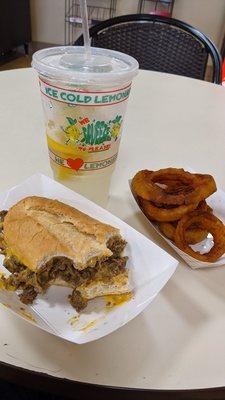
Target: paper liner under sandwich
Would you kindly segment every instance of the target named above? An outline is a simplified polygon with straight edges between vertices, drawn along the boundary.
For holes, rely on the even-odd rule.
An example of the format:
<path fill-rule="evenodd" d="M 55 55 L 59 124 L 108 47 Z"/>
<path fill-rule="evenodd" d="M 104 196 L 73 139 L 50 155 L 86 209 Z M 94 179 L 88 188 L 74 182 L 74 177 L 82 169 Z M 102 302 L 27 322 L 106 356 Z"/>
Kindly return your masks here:
<path fill-rule="evenodd" d="M 21 317 L 40 328 L 65 339 L 79 344 L 98 339 L 118 329 L 136 316 L 148 306 L 170 278 L 179 263 L 151 241 L 115 216 L 90 201 L 44 175 L 37 174 L 0 195 L 0 210 L 8 209 L 24 197 L 36 195 L 59 200 L 70 205 L 100 221 L 119 229 L 127 244 L 124 255 L 128 257 L 127 267 L 129 272 L 130 289 L 132 289 L 132 294 L 127 296 L 125 302 L 123 297 L 121 303 L 119 298 L 115 301 L 114 297 L 100 298 L 91 301 L 82 313 L 78 314 L 68 302 L 68 296 L 71 292 L 70 288 L 51 286 L 44 295 L 39 295 L 32 306 L 27 306 L 20 302 L 17 293 L 4 290 L 0 287 L 0 303 Z M 4 256 L 0 256 L 1 263 L 0 272 L 7 275 L 10 273 L 2 266 Z M 17 322 L 15 318 L 15 326 Z"/>
<path fill-rule="evenodd" d="M 225 254 L 215 262 L 211 263 L 205 262 L 200 261 L 190 256 L 181 250 L 169 239 L 161 232 L 156 223 L 150 221 L 139 203 L 138 199 L 135 195 L 131 190 L 134 198 L 140 209 L 147 219 L 152 228 L 177 252 L 192 269 L 207 268 L 215 267 L 220 266 L 225 266 Z M 206 199 L 207 204 L 213 209 L 213 214 L 219 218 L 219 219 L 225 223 L 225 194 L 222 190 L 218 190 L 212 195 Z M 191 246 L 195 251 L 206 252 L 210 250 L 213 245 L 213 237 L 209 234 L 207 238 L 201 242 L 197 244 Z M 129 181 L 130 187 L 131 189 L 131 181 Z"/>

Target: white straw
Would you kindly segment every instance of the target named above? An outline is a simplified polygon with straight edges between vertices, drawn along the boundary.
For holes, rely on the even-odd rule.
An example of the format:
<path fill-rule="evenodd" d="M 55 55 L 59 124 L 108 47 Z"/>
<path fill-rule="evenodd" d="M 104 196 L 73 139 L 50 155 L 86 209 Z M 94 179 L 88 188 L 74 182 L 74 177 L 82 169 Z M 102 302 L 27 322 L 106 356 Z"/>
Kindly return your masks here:
<path fill-rule="evenodd" d="M 82 22 L 83 33 L 84 43 L 85 52 L 87 57 L 89 58 L 91 54 L 90 41 L 89 30 L 88 21 L 88 17 L 87 4 L 86 0 L 80 0 L 80 6 Z"/>

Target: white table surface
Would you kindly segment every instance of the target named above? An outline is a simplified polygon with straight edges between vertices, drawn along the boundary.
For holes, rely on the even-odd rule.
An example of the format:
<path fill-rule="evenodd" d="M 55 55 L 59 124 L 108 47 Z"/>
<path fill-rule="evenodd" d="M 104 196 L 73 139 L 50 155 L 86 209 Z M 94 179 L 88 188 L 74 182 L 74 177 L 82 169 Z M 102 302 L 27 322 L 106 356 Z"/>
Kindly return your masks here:
<path fill-rule="evenodd" d="M 112 334 L 98 341 L 79 346 L 59 339 L 30 325 L 12 314 L 0 305 L 0 361 L 24 368 L 78 381 L 125 387 L 168 389 L 180 389 L 225 386 L 225 268 L 192 271 L 181 262 L 175 274 L 152 304 L 137 318 Z M 156 169 L 168 166 L 191 166 L 195 171 L 213 174 L 219 187 L 225 190 L 225 88 L 208 83 L 177 76 L 145 71 L 140 72 L 133 85 L 119 157 L 111 186 L 111 196 L 108 207 L 110 211 L 153 240 L 177 257 L 173 251 L 152 231 L 136 206 L 129 192 L 127 181 L 136 171 L 143 168 Z M 4 72 L 0 72 L 0 140 L 1 146 L 0 169 L 0 191 L 7 189 L 38 171 L 51 176 L 44 134 L 43 118 L 36 74 L 30 69 L 23 69 Z"/>

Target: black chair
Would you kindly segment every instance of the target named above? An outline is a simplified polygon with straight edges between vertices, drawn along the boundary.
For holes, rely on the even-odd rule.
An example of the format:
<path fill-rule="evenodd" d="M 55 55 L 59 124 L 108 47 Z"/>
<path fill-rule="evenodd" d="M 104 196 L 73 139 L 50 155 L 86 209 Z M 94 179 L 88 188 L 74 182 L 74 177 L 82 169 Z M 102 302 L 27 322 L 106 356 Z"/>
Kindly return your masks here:
<path fill-rule="evenodd" d="M 213 66 L 212 82 L 221 84 L 221 57 L 216 47 L 208 37 L 187 23 L 171 18 L 161 16 L 145 14 L 134 14 L 116 17 L 102 22 L 90 28 L 90 36 L 92 40 L 92 46 L 111 49 L 126 53 L 136 58 L 140 64 L 140 68 L 145 69 L 181 75 L 194 78 L 204 80 L 208 58 L 211 57 Z M 79 36 L 74 45 L 83 45 L 83 36 Z"/>

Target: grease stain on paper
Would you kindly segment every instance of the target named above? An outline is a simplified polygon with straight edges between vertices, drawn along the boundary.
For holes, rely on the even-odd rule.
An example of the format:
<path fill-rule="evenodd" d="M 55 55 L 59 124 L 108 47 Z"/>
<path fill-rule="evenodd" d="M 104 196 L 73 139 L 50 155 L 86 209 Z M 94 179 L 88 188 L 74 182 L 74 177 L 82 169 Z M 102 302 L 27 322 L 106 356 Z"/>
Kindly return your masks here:
<path fill-rule="evenodd" d="M 19 313 L 19 314 L 28 320 L 32 322 L 37 323 L 37 322 L 34 317 L 31 313 L 25 310 L 25 308 L 21 307 L 20 306 Z"/>

